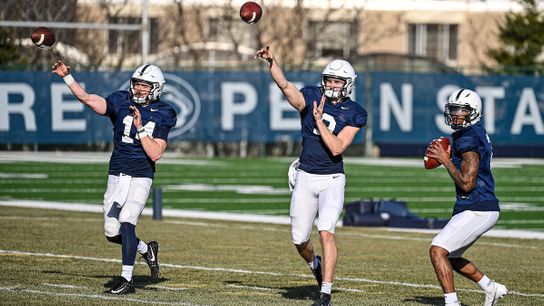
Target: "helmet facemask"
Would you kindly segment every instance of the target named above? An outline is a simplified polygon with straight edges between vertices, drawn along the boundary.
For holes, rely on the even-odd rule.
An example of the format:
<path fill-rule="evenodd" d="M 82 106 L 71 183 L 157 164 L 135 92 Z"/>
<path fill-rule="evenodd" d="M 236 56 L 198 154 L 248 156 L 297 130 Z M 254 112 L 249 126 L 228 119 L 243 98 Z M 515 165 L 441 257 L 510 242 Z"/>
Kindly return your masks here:
<path fill-rule="evenodd" d="M 445 107 L 444 115 L 445 119 L 445 123 L 449 126 L 454 130 L 462 129 L 472 125 L 479 121 L 480 115 L 477 110 L 465 104 L 447 103 Z M 460 123 L 456 123 L 461 117 L 463 121 Z"/>
<path fill-rule="evenodd" d="M 321 80 L 321 90 L 323 95 L 330 99 L 341 99 L 350 95 L 351 93 L 351 89 L 353 86 L 353 81 L 349 78 L 343 78 L 338 76 L 328 75 L 322 75 Z M 338 79 L 344 82 L 343 88 L 339 89 L 326 88 L 326 82 L 328 78 Z"/>
<path fill-rule="evenodd" d="M 349 62 L 340 59 L 336 59 L 327 64 L 323 71 L 321 75 L 321 91 L 323 95 L 330 99 L 339 100 L 347 97 L 351 94 L 353 89 L 356 76 L 355 72 L 353 68 Z M 343 87 L 339 90 L 335 90 L 326 88 L 326 82 L 328 78 L 331 78 L 344 81 Z"/>
<path fill-rule="evenodd" d="M 137 104 L 146 104 L 154 101 L 157 100 L 158 96 L 160 96 L 156 93 L 162 91 L 162 86 L 158 83 L 157 82 L 153 83 L 148 81 L 135 78 L 131 78 L 130 85 L 130 92 L 132 100 Z M 151 88 L 147 96 L 143 97 L 137 97 L 135 89 L 135 84 L 137 83 L 143 83 L 147 84 L 151 86 Z"/>
<path fill-rule="evenodd" d="M 481 99 L 477 93 L 469 89 L 463 89 L 465 88 L 454 91 L 449 97 L 444 110 L 445 123 L 454 130 L 458 130 L 466 128 L 475 124 L 480 120 L 482 106 Z"/>
<path fill-rule="evenodd" d="M 158 67 L 154 65 L 147 64 L 139 67 L 134 71 L 130 80 L 130 94 L 132 99 L 134 103 L 139 104 L 148 104 L 157 101 L 162 93 L 165 82 L 164 76 L 162 72 Z M 136 95 L 135 84 L 142 82 L 151 86 L 150 90 L 146 97 L 137 97 Z"/>

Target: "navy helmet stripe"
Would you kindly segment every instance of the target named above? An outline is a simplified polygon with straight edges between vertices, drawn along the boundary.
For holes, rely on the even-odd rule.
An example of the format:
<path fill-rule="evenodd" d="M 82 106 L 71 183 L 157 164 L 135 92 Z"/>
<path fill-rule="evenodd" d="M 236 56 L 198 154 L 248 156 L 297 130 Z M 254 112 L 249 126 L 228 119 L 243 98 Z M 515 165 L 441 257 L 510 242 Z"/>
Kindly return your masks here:
<path fill-rule="evenodd" d="M 457 100 L 461 97 L 460 96 L 464 90 L 465 89 L 461 89 L 458 93 L 455 100 Z"/>
<path fill-rule="evenodd" d="M 140 72 L 140 76 L 142 76 L 145 71 L 150 65 L 151 64 L 148 64 L 144 66 Z"/>

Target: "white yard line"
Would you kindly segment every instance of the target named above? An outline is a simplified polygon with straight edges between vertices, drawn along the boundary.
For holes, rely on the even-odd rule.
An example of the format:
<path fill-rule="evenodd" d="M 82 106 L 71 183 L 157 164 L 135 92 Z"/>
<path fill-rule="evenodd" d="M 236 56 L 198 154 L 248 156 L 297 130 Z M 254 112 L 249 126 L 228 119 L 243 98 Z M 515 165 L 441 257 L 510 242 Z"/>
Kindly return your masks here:
<path fill-rule="evenodd" d="M 348 288 L 339 287 L 335 287 L 334 290 L 349 292 L 361 293 L 365 292 L 364 290 Z"/>
<path fill-rule="evenodd" d="M 17 151 L 0 151 L 0 163 L 12 162 L 29 161 L 57 163 L 107 163 L 111 155 L 111 152 L 60 152 L 56 151 L 52 152 L 44 151 L 37 152 Z M 414 168 L 423 168 L 423 157 L 419 158 L 379 158 L 357 157 L 345 157 L 343 161 L 347 164 L 352 164 L 376 166 L 394 166 Z M 225 165 L 225 162 L 202 158 L 186 158 L 174 152 L 166 152 L 158 163 L 171 164 L 204 165 L 213 165 L 218 166 Z M 544 165 L 544 159 L 540 158 L 493 158 L 493 168 L 515 168 L 524 165 Z M 269 158 L 269 160 L 275 160 L 289 164 L 297 157 L 286 157 L 284 158 Z"/>
<path fill-rule="evenodd" d="M 499 220 L 498 224 L 544 224 L 544 220 Z"/>
<path fill-rule="evenodd" d="M 83 298 L 105 300 L 125 302 L 141 303 L 155 305 L 177 305 L 196 306 L 197 304 L 188 303 L 182 302 L 162 302 L 153 300 L 149 300 L 132 298 L 117 297 L 105 295 L 97 294 L 70 293 L 33 290 L 24 288 L 12 287 L 0 287 L 0 291 L 17 293 L 34 294 L 54 296 L 74 297 L 79 298 Z"/>
<path fill-rule="evenodd" d="M 245 222 L 290 225 L 290 216 L 273 216 L 250 214 L 238 214 L 234 213 L 197 211 L 173 209 L 163 209 L 162 216 L 169 217 L 194 218 L 216 220 Z M 102 205 L 98 205 L 75 203 L 65 203 L 46 201 L 14 200 L 0 200 L 0 206 L 9 206 L 31 208 L 54 209 L 59 210 L 88 212 L 103 213 Z M 484 235 L 490 237 L 509 238 L 532 239 L 537 239 L 544 240 L 544 232 L 516 230 L 510 230 L 492 229 Z M 392 231 L 408 232 L 437 233 L 437 230 L 406 229 L 392 228 L 386 227 L 381 229 Z M 152 215 L 152 208 L 144 208 L 143 215 Z M 337 227 L 342 227 L 341 221 L 338 222 Z"/>
<path fill-rule="evenodd" d="M 58 284 L 46 283 L 42 283 L 42 285 L 53 287 L 65 288 L 70 289 L 87 288 L 89 287 L 84 286 L 80 286 L 65 284 Z"/>
<path fill-rule="evenodd" d="M 25 179 L 46 179 L 49 177 L 48 174 L 38 173 L 10 173 L 0 172 L 0 179 L 16 179 L 20 178 Z"/>
<path fill-rule="evenodd" d="M 261 185 L 248 185 L 236 184 L 232 185 L 212 184 L 208 184 L 186 183 L 187 184 L 167 185 L 163 185 L 162 189 L 166 191 L 190 191 L 207 192 L 230 191 L 242 194 L 291 194 L 288 188 L 275 188 L 271 186 Z M 397 186 L 387 187 L 362 187 L 363 191 L 382 192 L 400 192 L 411 193 L 434 192 L 450 192 L 452 189 L 450 185 L 442 187 L 401 187 Z M 517 191 L 534 192 L 544 192 L 544 186 L 517 186 L 519 187 L 505 188 L 506 187 L 501 188 L 501 192 Z"/>
<path fill-rule="evenodd" d="M 240 285 L 232 284 L 228 284 L 225 286 L 229 287 L 241 289 L 247 289 L 261 291 L 276 291 L 277 289 L 261 287 L 251 286 Z"/>
<path fill-rule="evenodd" d="M 63 163 L 70 164 L 108 164 L 111 154 L 110 152 L 28 152 L 1 151 L 0 154 L 0 163 L 27 162 Z M 172 153 L 165 153 L 163 158 L 158 162 L 162 164 L 189 165 L 196 166 L 221 166 L 226 164 L 224 162 L 201 158 L 192 159 L 184 158 L 178 158 L 176 154 Z"/>
<path fill-rule="evenodd" d="M 423 156 L 421 159 L 407 158 L 368 158 L 346 157 L 343 161 L 347 164 L 369 165 L 374 166 L 391 166 L 408 167 L 423 168 Z M 544 159 L 536 158 L 493 158 L 493 168 L 517 168 L 523 165 L 544 165 Z"/>
<path fill-rule="evenodd" d="M 351 233 L 347 233 L 343 232 L 343 233 L 337 235 L 348 236 L 358 236 L 362 237 L 369 238 L 384 240 L 395 240 L 406 241 L 410 240 L 415 241 L 431 242 L 432 238 L 423 238 L 415 237 L 397 236 L 379 235 L 373 234 Z M 507 248 L 526 249 L 539 249 L 538 247 L 532 246 L 528 246 L 521 244 L 494 243 L 481 241 L 477 241 L 477 245 L 485 245 L 503 247 Z M 433 230 L 433 232 L 423 232 L 426 234 L 437 234 L 440 230 Z M 487 234 L 483 235 L 486 236 Z"/>
<path fill-rule="evenodd" d="M 242 269 L 237 269 L 218 267 L 212 267 L 196 266 L 161 263 L 161 266 L 165 267 L 196 270 L 220 272 L 244 274 L 260 275 L 283 276 L 281 277 L 289 276 L 303 278 L 309 278 L 313 279 L 314 277 L 310 275 L 284 273 L 261 271 L 254 271 Z M 0 249 L 0 254 L 24 255 L 29 256 L 44 257 L 68 259 L 73 259 L 104 262 L 122 262 L 117 259 L 100 258 L 83 256 L 77 256 L 61 254 L 27 252 L 10 250 L 4 250 Z M 407 282 L 391 281 L 375 280 L 363 278 L 359 278 L 336 276 L 335 279 L 349 282 L 378 284 L 419 288 L 431 288 L 440 289 L 441 287 L 437 285 L 411 283 Z M 532 293 L 526 293 L 513 291 L 509 291 L 509 294 L 531 297 L 544 297 L 544 294 Z M 474 289 L 456 289 L 459 291 L 469 291 L 483 294 L 483 291 Z M 99 295 L 80 295 L 84 297 L 109 298 L 107 296 Z M 9 287 L 4 288 L 0 288 L 0 290 L 13 291 L 17 291 L 17 288 Z M 143 300 L 134 299 L 134 302 L 143 302 Z M 22 289 L 18 291 L 28 292 L 28 289 Z M 179 305 L 191 305 L 186 303 L 185 303 Z M 61 293 L 52 293 L 56 295 Z M 163 304 L 171 304 L 166 302 Z"/>

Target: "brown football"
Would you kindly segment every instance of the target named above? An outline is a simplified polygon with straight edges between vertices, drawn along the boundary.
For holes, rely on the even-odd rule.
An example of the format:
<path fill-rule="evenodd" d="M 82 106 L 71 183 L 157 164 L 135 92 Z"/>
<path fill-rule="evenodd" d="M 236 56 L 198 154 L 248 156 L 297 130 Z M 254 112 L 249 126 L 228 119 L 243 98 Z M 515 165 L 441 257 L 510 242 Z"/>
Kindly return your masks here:
<path fill-rule="evenodd" d="M 441 137 L 433 140 L 429 145 L 426 150 L 424 158 L 424 165 L 425 169 L 432 169 L 436 168 L 442 164 L 439 161 L 434 158 L 428 157 L 427 155 L 430 147 L 433 143 L 437 142 L 445 149 L 443 150 L 447 150 L 449 145 L 450 145 L 449 138 L 445 137 Z"/>
<path fill-rule="evenodd" d="M 46 49 L 51 47 L 55 42 L 55 35 L 49 28 L 43 27 L 39 27 L 35 29 L 34 29 L 31 36 L 32 42 L 37 46 L 42 49 Z"/>
<path fill-rule="evenodd" d="M 258 22 L 262 16 L 263 11 L 261 6 L 255 2 L 251 1 L 248 1 L 243 4 L 240 9 L 240 16 L 243 21 L 249 24 L 253 24 Z"/>

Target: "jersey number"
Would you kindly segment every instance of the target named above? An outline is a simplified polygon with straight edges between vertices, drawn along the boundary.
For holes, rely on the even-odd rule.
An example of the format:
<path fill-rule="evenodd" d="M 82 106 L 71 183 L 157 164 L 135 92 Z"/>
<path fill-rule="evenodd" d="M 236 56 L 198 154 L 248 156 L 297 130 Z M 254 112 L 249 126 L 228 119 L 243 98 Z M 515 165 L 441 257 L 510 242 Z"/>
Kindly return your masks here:
<path fill-rule="evenodd" d="M 123 119 L 123 123 L 125 126 L 122 138 L 122 141 L 126 143 L 134 143 L 134 138 L 130 137 L 130 133 L 134 118 L 133 117 L 133 116 L 128 115 Z M 151 136 L 155 127 L 156 123 L 151 121 L 149 121 L 144 127 L 147 133 Z M 137 134 L 136 132 L 135 138 L 139 140 L 138 132 Z"/>
<path fill-rule="evenodd" d="M 322 119 L 324 120 L 328 130 L 329 130 L 332 134 L 336 126 L 336 123 L 334 117 L 326 113 L 323 113 L 322 115 Z M 315 128 L 313 130 L 313 134 L 320 135 L 319 129 Z"/>

